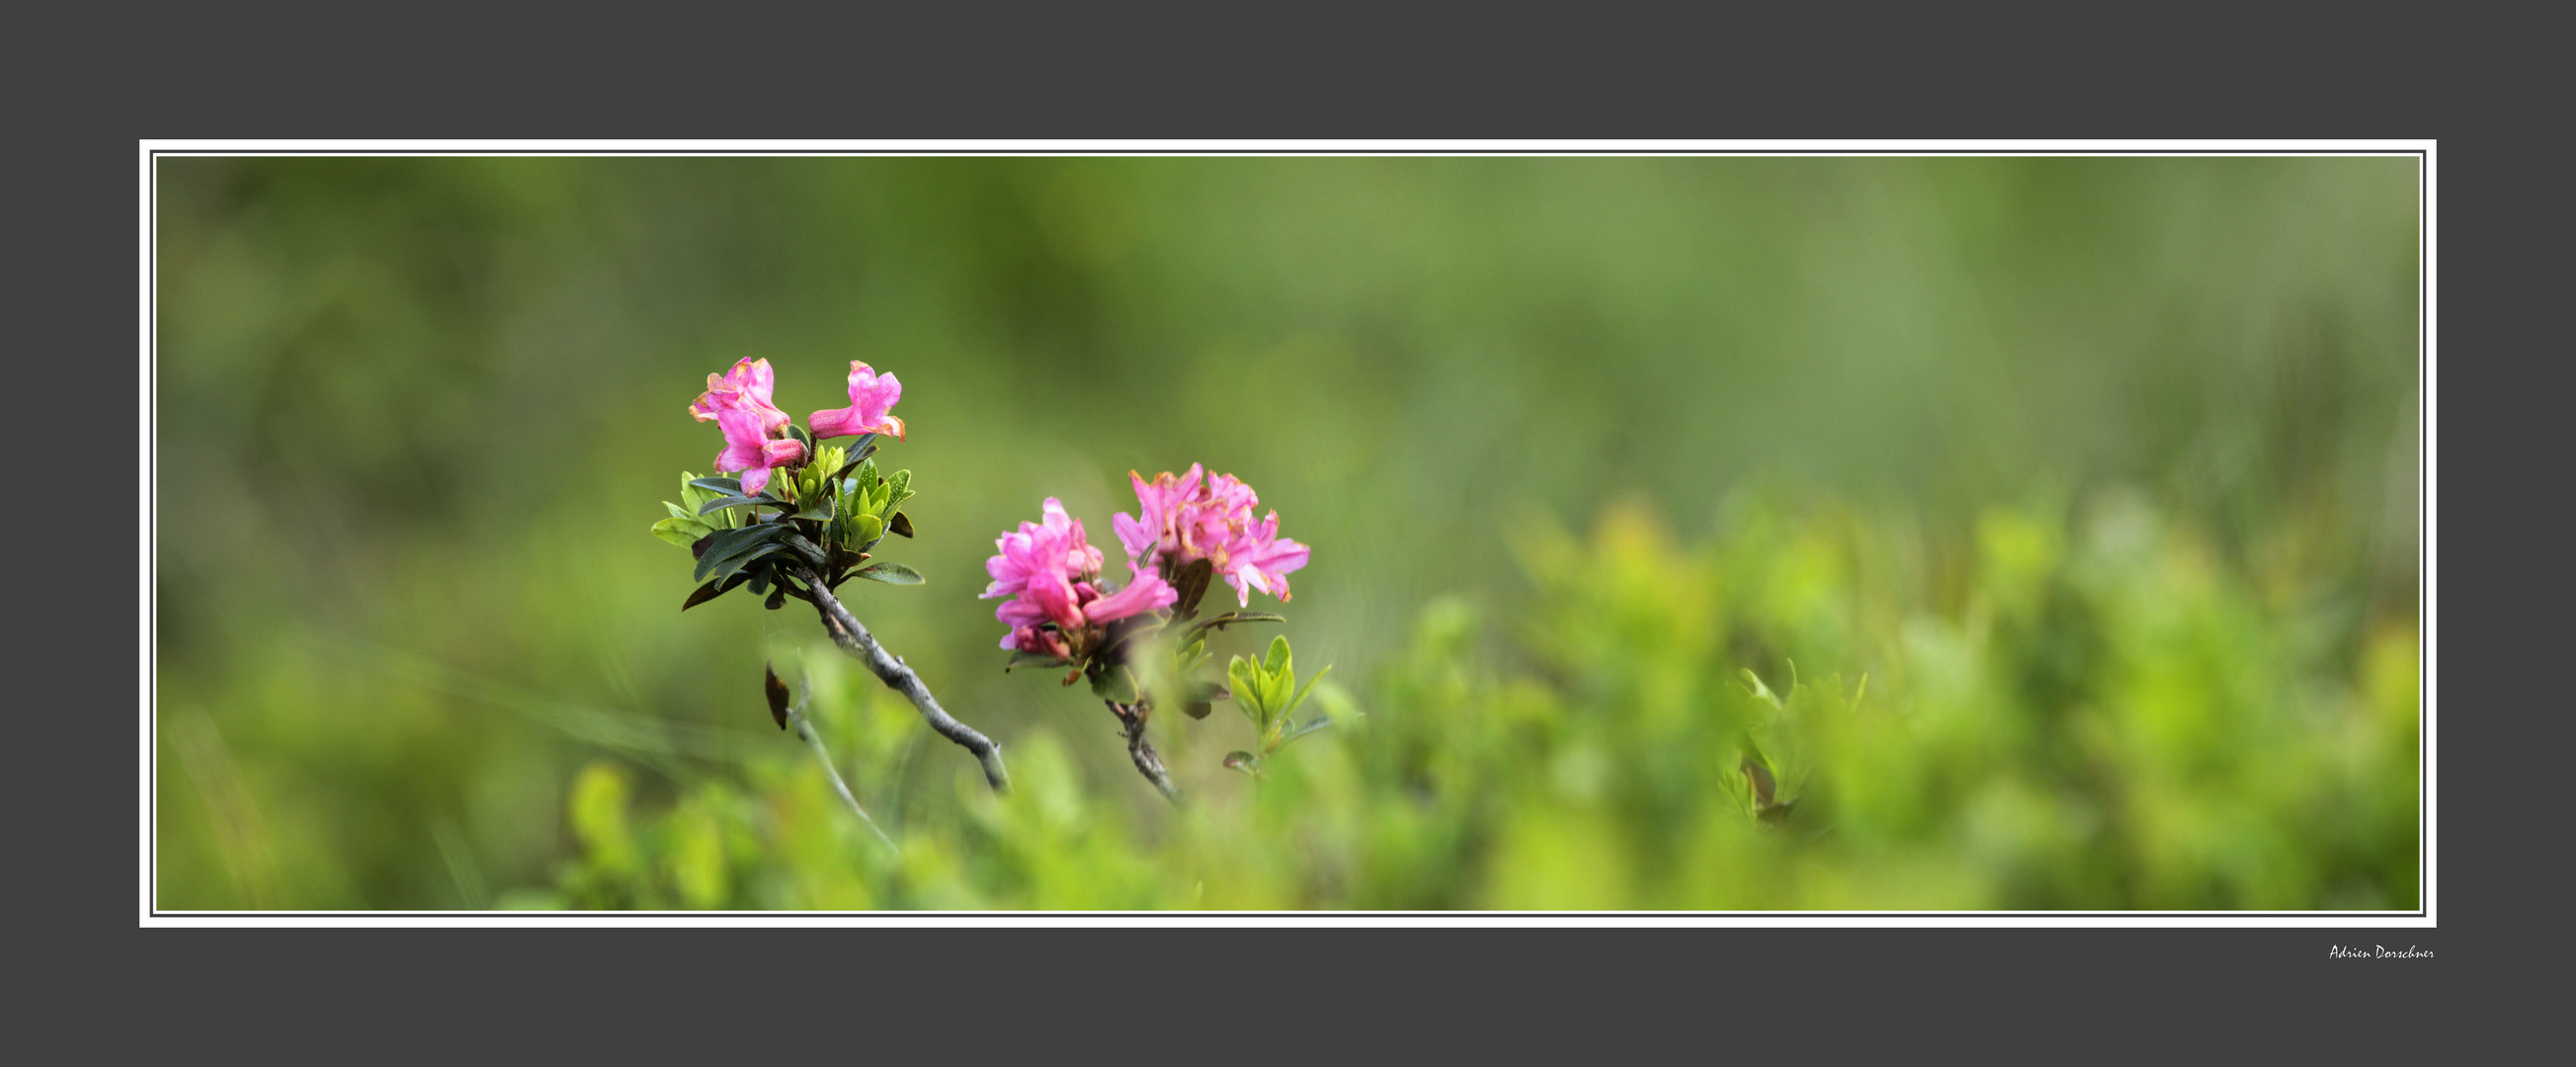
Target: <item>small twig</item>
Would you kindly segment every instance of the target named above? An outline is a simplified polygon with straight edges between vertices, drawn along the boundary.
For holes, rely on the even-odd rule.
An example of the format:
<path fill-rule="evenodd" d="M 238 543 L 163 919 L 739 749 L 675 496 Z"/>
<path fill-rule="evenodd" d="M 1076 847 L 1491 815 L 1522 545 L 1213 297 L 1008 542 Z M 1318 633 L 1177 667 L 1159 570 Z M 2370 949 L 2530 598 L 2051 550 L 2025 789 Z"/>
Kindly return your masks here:
<path fill-rule="evenodd" d="M 814 570 L 801 562 L 790 562 L 782 568 L 805 585 L 804 590 L 790 592 L 815 604 L 825 628 L 837 645 L 866 665 L 885 684 L 908 697 L 935 731 L 976 755 L 991 788 L 997 793 L 1008 791 L 1010 781 L 996 743 L 945 713 L 918 675 L 899 658 L 887 652 L 866 628 L 840 603 Z"/>
<path fill-rule="evenodd" d="M 1127 705 L 1116 701 L 1104 701 L 1119 719 L 1132 761 L 1140 772 L 1176 807 L 1186 806 L 1182 795 L 1168 775 L 1157 753 L 1146 738 L 1146 725 L 1151 704 L 1143 701 Z"/>
<path fill-rule="evenodd" d="M 891 849 L 900 855 L 900 847 L 863 809 L 837 770 L 828 749 L 820 740 L 804 710 L 805 700 L 801 698 L 787 711 L 790 721 L 799 737 L 809 745 L 822 765 L 837 793 L 851 811 Z M 811 694 L 810 684 L 805 692 L 808 698 Z"/>

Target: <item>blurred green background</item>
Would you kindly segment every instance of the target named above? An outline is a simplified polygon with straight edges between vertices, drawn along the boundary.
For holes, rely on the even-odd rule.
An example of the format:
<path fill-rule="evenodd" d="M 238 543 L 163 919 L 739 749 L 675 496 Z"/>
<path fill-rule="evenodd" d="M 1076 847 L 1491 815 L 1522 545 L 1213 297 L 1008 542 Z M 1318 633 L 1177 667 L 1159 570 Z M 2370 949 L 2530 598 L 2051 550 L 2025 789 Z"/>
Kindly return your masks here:
<path fill-rule="evenodd" d="M 590 907 L 2415 908 L 2418 176 L 2413 158 L 162 158 L 157 164 L 157 904 L 164 909 Z M 1155 740 L 1197 806 L 1176 816 L 1128 766 L 1109 715 L 1082 689 L 1003 669 L 981 565 L 996 536 L 1057 495 L 1109 550 L 1127 478 L 1197 463 L 1244 477 L 1314 555 L 1285 610 L 1301 669 L 1334 664 L 1331 701 L 1366 718 L 1292 746 L 1260 787 L 1217 766 L 1250 732 L 1238 714 L 1155 722 Z M 789 413 L 842 406 L 849 359 L 899 375 L 910 436 L 879 459 L 915 472 L 917 540 L 888 544 L 928 585 L 845 587 L 854 609 L 965 720 L 1001 740 L 1022 788 L 995 802 L 966 757 L 827 645 L 811 612 L 735 596 L 682 614 L 687 556 L 646 534 L 685 470 L 706 474 L 721 437 L 683 412 L 708 375 L 745 356 L 770 359 Z M 809 753 L 766 721 L 762 661 L 811 684 L 844 774 L 905 849 L 896 858 L 833 805 Z M 1748 812 L 1739 761 L 1749 727 L 1803 796 L 1786 823 Z"/>

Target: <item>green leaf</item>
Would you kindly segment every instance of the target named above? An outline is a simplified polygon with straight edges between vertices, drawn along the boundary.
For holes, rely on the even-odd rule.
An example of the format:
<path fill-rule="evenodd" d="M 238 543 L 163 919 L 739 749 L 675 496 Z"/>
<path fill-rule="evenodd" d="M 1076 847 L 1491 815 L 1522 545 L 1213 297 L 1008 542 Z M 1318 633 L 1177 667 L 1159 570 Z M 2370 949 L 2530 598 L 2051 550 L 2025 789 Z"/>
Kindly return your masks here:
<path fill-rule="evenodd" d="M 1224 757 L 1223 764 L 1227 768 L 1237 770 L 1250 775 L 1258 775 L 1259 759 L 1248 752 L 1238 750 L 1230 752 Z"/>
<path fill-rule="evenodd" d="M 1213 701 L 1231 698 L 1231 693 L 1225 686 L 1217 682 L 1203 679 L 1195 679 L 1188 682 L 1184 689 L 1183 711 L 1194 719 L 1204 719 L 1211 713 Z"/>
<path fill-rule="evenodd" d="M 1132 704 L 1138 701 L 1133 676 L 1123 667 L 1094 669 L 1090 676 L 1091 690 L 1102 699 L 1124 704 Z"/>
<path fill-rule="evenodd" d="M 831 495 L 818 493 L 816 503 L 794 514 L 792 518 L 824 522 L 830 522 L 837 514 L 837 503 Z"/>
<path fill-rule="evenodd" d="M 859 434 L 852 443 L 844 447 L 847 457 L 841 466 L 836 469 L 831 478 L 836 481 L 848 477 L 874 450 L 875 433 Z"/>
<path fill-rule="evenodd" d="M 915 537 L 914 530 L 906 512 L 896 512 L 886 524 L 887 532 L 909 538 Z"/>
<path fill-rule="evenodd" d="M 1173 610 L 1175 618 L 1186 619 L 1193 615 L 1208 586 L 1213 574 L 1213 563 L 1203 557 L 1183 567 L 1175 574 L 1171 583 L 1178 594 Z"/>
<path fill-rule="evenodd" d="M 655 536 L 669 543 L 685 548 L 690 547 L 696 540 L 713 532 L 711 527 L 693 518 L 674 517 L 660 520 L 653 524 L 651 529 Z"/>
<path fill-rule="evenodd" d="M 1063 665 L 1064 661 L 1050 654 L 1030 652 L 1023 650 L 1015 650 L 1006 666 L 1005 670 L 1026 666 L 1054 666 Z"/>
<path fill-rule="evenodd" d="M 716 598 L 730 587 L 722 580 L 710 580 L 698 587 L 684 602 L 682 606 L 683 611 Z"/>
<path fill-rule="evenodd" d="M 1304 701 L 1317 682 L 1330 672 L 1332 666 L 1328 665 L 1310 677 L 1298 688 L 1281 711 L 1283 717 L 1294 712 Z"/>
<path fill-rule="evenodd" d="M 710 491 L 721 496 L 738 496 L 742 494 L 740 479 L 736 477 L 708 477 L 692 479 L 684 483 L 688 486 Z"/>
<path fill-rule="evenodd" d="M 851 520 L 852 540 L 863 545 L 871 544 L 882 539 L 885 533 L 885 522 L 876 515 L 861 513 Z"/>
<path fill-rule="evenodd" d="M 789 533 L 778 538 L 781 544 L 796 551 L 807 559 L 812 566 L 819 568 L 828 566 L 829 561 L 827 556 L 821 548 L 799 534 Z"/>
<path fill-rule="evenodd" d="M 790 529 L 782 524 L 764 523 L 713 534 L 698 561 L 695 577 L 702 580 L 727 561 Z"/>
<path fill-rule="evenodd" d="M 786 545 L 773 541 L 767 543 L 759 544 L 745 552 L 721 562 L 711 573 L 720 576 L 743 572 L 744 568 L 768 556 L 786 550 Z"/>
<path fill-rule="evenodd" d="M 1748 684 L 1753 696 L 1770 704 L 1776 709 L 1781 706 L 1781 699 L 1770 690 L 1750 668 L 1744 668 L 1739 671 Z"/>
<path fill-rule="evenodd" d="M 1267 730 L 1266 708 L 1263 702 L 1262 676 L 1258 664 L 1242 656 L 1235 656 L 1230 661 L 1227 668 L 1235 703 L 1255 725 L 1257 730 Z"/>
<path fill-rule="evenodd" d="M 1195 634 L 1211 629 L 1221 630 L 1230 624 L 1260 622 L 1286 622 L 1285 617 L 1277 614 L 1262 612 L 1234 611 L 1196 623 L 1186 630 L 1184 634 Z"/>
<path fill-rule="evenodd" d="M 774 506 L 793 510 L 792 503 L 765 494 L 757 496 L 735 496 L 723 497 L 711 500 L 700 507 L 698 514 L 703 515 L 713 511 L 746 506 Z"/>
<path fill-rule="evenodd" d="M 1288 640 L 1283 635 L 1275 637 L 1269 647 L 1264 666 L 1264 704 L 1272 719 L 1283 717 L 1288 710 L 1287 699 L 1295 682 L 1292 654 Z"/>
<path fill-rule="evenodd" d="M 1318 714 L 1301 723 L 1292 723 L 1285 727 L 1272 747 L 1280 747 L 1299 738 L 1333 725 L 1335 720 L 1328 716 Z"/>
<path fill-rule="evenodd" d="M 880 561 L 859 569 L 852 576 L 890 584 L 907 585 L 923 584 L 926 579 L 910 567 L 889 561 Z"/>

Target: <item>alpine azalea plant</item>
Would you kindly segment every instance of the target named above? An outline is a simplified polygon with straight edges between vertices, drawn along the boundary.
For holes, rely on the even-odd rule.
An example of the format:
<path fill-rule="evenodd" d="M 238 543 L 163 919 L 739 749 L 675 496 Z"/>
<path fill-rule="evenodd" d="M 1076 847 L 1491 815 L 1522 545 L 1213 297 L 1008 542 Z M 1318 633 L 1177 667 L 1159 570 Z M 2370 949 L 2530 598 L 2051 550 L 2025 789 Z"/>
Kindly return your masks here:
<path fill-rule="evenodd" d="M 1064 685 L 1084 678 L 1122 724 L 1133 763 L 1168 799 L 1180 796 L 1144 731 L 1158 699 L 1174 699 L 1191 718 L 1205 718 L 1216 700 L 1233 699 L 1255 726 L 1259 751 L 1230 753 L 1224 765 L 1259 776 L 1262 759 L 1285 742 L 1328 723 L 1323 719 L 1295 725 L 1290 717 L 1305 691 L 1271 693 L 1282 682 L 1295 686 L 1286 640 L 1277 638 L 1266 660 L 1233 659 L 1226 682 L 1196 676 L 1208 659 L 1206 634 L 1236 623 L 1285 621 L 1283 615 L 1239 610 L 1194 622 L 1212 578 L 1223 577 L 1244 609 L 1255 591 L 1288 600 L 1288 575 L 1308 562 L 1308 548 L 1280 536 L 1277 512 L 1255 519 L 1258 494 L 1232 474 L 1206 478 L 1203 467 L 1194 463 L 1185 477 L 1164 472 L 1150 482 L 1131 470 L 1139 512 L 1114 516 L 1111 524 L 1127 557 L 1125 582 L 1114 585 L 1104 575 L 1106 559 L 1054 497 L 1042 502 L 1041 518 L 997 539 L 984 598 L 1007 598 L 995 612 L 1007 630 L 999 646 L 1014 653 L 1010 666 L 1041 665 L 1069 668 Z"/>
<path fill-rule="evenodd" d="M 709 374 L 707 388 L 687 409 L 695 420 L 716 422 L 725 442 L 714 461 L 717 478 L 682 474 L 682 503 L 665 502 L 670 515 L 653 526 L 655 535 L 692 551 L 698 588 L 681 604 L 684 611 L 747 584 L 774 611 L 790 597 L 813 604 L 829 636 L 915 704 L 934 729 L 976 755 L 993 789 L 1007 789 L 1008 776 L 993 741 L 947 715 L 915 672 L 884 649 L 835 594 L 851 577 L 898 585 L 918 585 L 925 579 L 910 567 L 873 558 L 887 534 L 913 537 L 913 526 L 901 506 L 914 495 L 910 470 L 883 475 L 872 458 L 882 434 L 903 439 L 906 425 L 889 411 L 902 396 L 897 378 L 853 360 L 848 380 L 850 407 L 815 411 L 801 428 L 774 403 L 775 375 L 766 360 L 744 359 L 722 375 Z M 811 729 L 774 675 L 764 681 L 780 728 L 793 723 L 810 742 Z M 843 787 L 842 796 L 863 820 L 867 818 Z M 817 445 L 836 438 L 856 438 L 847 445 Z"/>
<path fill-rule="evenodd" d="M 1259 495 L 1240 479 L 1192 465 L 1185 476 L 1129 474 L 1139 505 L 1111 521 L 1124 556 L 1122 575 L 1056 498 L 1044 499 L 1039 518 L 997 538 L 982 598 L 995 599 L 1010 665 L 1066 668 L 1065 685 L 1084 679 L 1117 718 L 1138 771 L 1176 805 L 1181 798 L 1145 733 L 1157 703 L 1177 704 L 1191 719 L 1205 719 L 1215 701 L 1232 700 L 1254 725 L 1256 747 L 1228 754 L 1223 765 L 1257 776 L 1276 748 L 1331 721 L 1292 717 L 1319 673 L 1298 686 L 1286 638 L 1275 638 L 1264 658 L 1233 657 L 1222 677 L 1206 676 L 1208 634 L 1238 623 L 1286 621 L 1278 614 L 1235 609 L 1201 620 L 1198 607 L 1212 584 L 1221 579 L 1246 610 L 1254 593 L 1290 600 L 1289 575 L 1307 565 L 1309 549 L 1281 535 L 1277 511 L 1256 515 Z M 914 494 L 911 471 L 882 474 L 872 457 L 883 438 L 905 439 L 906 422 L 891 412 L 904 394 L 897 377 L 853 360 L 847 380 L 848 406 L 812 412 L 801 428 L 775 401 L 776 376 L 766 359 L 746 359 L 715 375 L 687 409 L 694 420 L 716 423 L 724 439 L 711 478 L 682 473 L 681 500 L 652 528 L 657 536 L 692 551 L 698 586 L 681 605 L 685 611 L 747 584 L 774 611 L 790 598 L 810 602 L 834 642 L 911 700 L 935 730 L 975 754 L 996 792 L 1009 784 L 996 744 L 945 713 L 917 673 L 883 648 L 835 594 L 852 577 L 905 586 L 925 581 L 913 568 L 874 557 L 887 535 L 914 536 L 904 505 Z M 786 683 L 768 672 L 763 687 L 774 719 L 811 744 L 851 811 L 876 828 L 848 790 Z"/>

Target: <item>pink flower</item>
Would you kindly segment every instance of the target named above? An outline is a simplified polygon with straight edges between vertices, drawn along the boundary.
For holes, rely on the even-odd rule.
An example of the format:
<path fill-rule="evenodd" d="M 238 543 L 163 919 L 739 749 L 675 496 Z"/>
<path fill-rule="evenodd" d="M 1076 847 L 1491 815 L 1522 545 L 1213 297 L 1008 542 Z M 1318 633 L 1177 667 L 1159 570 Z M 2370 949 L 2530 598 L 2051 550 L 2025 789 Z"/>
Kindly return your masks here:
<path fill-rule="evenodd" d="M 698 422 L 717 420 L 724 411 L 741 408 L 759 413 L 762 434 L 773 437 L 781 435 L 791 418 L 773 405 L 774 374 L 766 359 L 745 359 L 737 362 L 725 375 L 708 375 L 708 390 L 690 405 L 688 410 Z"/>
<path fill-rule="evenodd" d="M 1183 505 L 1196 491 L 1203 473 L 1201 465 L 1193 464 L 1186 476 L 1177 480 L 1167 471 L 1149 483 L 1131 469 L 1131 482 L 1140 502 L 1140 516 L 1132 518 L 1122 513 L 1113 516 L 1113 530 L 1131 557 L 1141 561 L 1151 560 L 1157 552 L 1169 553 L 1178 551 L 1179 542 L 1174 523 Z"/>
<path fill-rule="evenodd" d="M 716 418 L 728 442 L 713 465 L 718 472 L 742 472 L 741 484 L 744 495 L 758 495 L 769 481 L 771 468 L 797 465 L 805 460 L 805 447 L 801 442 L 772 436 L 763 431 L 764 415 L 748 406 L 738 406 L 721 411 Z"/>
<path fill-rule="evenodd" d="M 1131 481 L 1140 502 L 1139 516 L 1114 515 L 1113 528 L 1133 560 L 1168 573 L 1203 558 L 1238 592 L 1239 606 L 1246 606 L 1253 588 L 1289 600 L 1287 573 L 1305 566 L 1310 551 L 1298 542 L 1277 538 L 1278 521 L 1275 510 L 1258 522 L 1252 517 L 1258 494 L 1232 475 L 1218 475 L 1203 482 L 1204 468 L 1194 463 L 1187 475 L 1177 478 L 1166 471 L 1150 483 L 1131 470 Z"/>
<path fill-rule="evenodd" d="M 1248 606 L 1250 588 L 1255 588 L 1275 596 L 1284 603 L 1290 599 L 1289 585 L 1285 575 L 1304 566 L 1308 561 L 1310 549 L 1296 541 L 1277 538 L 1278 518 L 1274 509 L 1261 523 L 1250 528 L 1241 538 L 1211 554 L 1221 575 L 1238 593 L 1239 606 Z"/>
<path fill-rule="evenodd" d="M 699 421 L 716 420 L 728 443 L 715 460 L 715 469 L 722 473 L 743 472 L 742 483 L 744 494 L 757 494 L 766 486 L 772 468 L 797 465 L 806 458 L 803 444 L 785 438 L 791 419 L 771 402 L 775 377 L 766 359 L 741 359 L 724 375 L 709 374 L 707 390 L 687 409 Z"/>
<path fill-rule="evenodd" d="M 1105 560 L 1100 550 L 1088 545 L 1080 522 L 1071 518 L 1055 497 L 1043 502 L 1041 523 L 1022 522 L 1019 529 L 996 540 L 998 554 L 986 562 L 992 581 L 982 598 L 1010 597 L 996 609 L 996 619 L 1011 628 L 1000 647 L 1071 660 L 1075 646 L 1089 647 L 1100 625 L 1173 605 L 1179 595 L 1159 574 L 1130 563 L 1131 581 L 1116 593 L 1104 593 L 1096 580 Z"/>
<path fill-rule="evenodd" d="M 864 362 L 852 361 L 848 389 L 852 403 L 850 407 L 813 412 L 808 425 L 817 440 L 872 433 L 893 435 L 902 440 L 905 432 L 904 421 L 888 413 L 900 397 L 903 387 L 892 373 L 877 375 Z"/>
<path fill-rule="evenodd" d="M 1026 590 L 1034 575 L 1057 573 L 1067 582 L 1097 574 L 1106 559 L 1099 549 L 1087 545 L 1080 521 L 1070 518 L 1057 498 L 1047 498 L 1042 505 L 1042 523 L 1022 522 L 1018 531 L 1005 534 L 995 542 L 1000 553 L 986 561 L 992 582 L 980 598 L 1015 596 Z"/>

